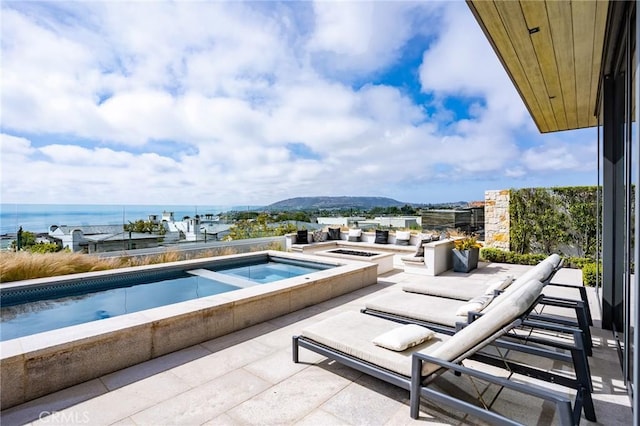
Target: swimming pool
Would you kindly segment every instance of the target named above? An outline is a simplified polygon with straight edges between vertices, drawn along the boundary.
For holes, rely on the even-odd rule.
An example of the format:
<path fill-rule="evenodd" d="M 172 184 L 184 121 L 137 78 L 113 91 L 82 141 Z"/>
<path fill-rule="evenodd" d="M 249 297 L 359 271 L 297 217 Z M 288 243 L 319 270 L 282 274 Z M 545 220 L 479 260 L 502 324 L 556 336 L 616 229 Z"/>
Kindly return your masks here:
<path fill-rule="evenodd" d="M 335 267 L 329 264 L 280 258 L 250 259 L 235 260 L 226 264 L 205 264 L 196 269 L 172 270 L 145 274 L 125 275 L 118 278 L 89 280 L 65 285 L 40 286 L 26 289 L 0 290 L 0 341 L 7 340 L 42 332 L 122 315 L 249 287 L 307 274 Z"/>
<path fill-rule="evenodd" d="M 119 280 L 124 276 L 135 277 L 164 274 L 170 271 L 196 270 L 211 265 L 224 269 L 240 265 L 247 260 L 282 259 L 328 264 L 335 267 L 262 285 L 257 285 L 132 313 L 21 337 L 0 342 L 0 378 L 11 386 L 3 386 L 0 396 L 0 409 L 4 409 L 139 363 L 255 325 L 337 297 L 373 284 L 377 283 L 377 267 L 373 263 L 275 251 L 263 251 L 232 255 L 109 271 L 95 272 L 1 284 L 0 289 L 28 290 L 36 287 L 66 286 L 91 281 Z"/>

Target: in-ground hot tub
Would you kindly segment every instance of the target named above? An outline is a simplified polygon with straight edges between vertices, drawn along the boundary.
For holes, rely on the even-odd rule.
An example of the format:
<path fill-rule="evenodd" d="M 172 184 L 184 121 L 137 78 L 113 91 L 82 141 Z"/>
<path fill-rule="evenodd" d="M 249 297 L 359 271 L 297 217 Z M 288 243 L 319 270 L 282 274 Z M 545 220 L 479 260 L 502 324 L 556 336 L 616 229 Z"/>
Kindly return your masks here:
<path fill-rule="evenodd" d="M 0 408 L 4 409 L 50 393 L 148 360 L 321 302 L 375 283 L 377 279 L 376 266 L 371 263 L 272 251 L 258 252 L 115 270 L 63 276 L 0 285 L 0 292 L 27 290 L 31 287 L 64 287 L 111 280 L 116 276 L 141 276 L 158 274 L 168 270 L 193 271 L 218 265 L 227 266 L 241 260 L 272 258 L 291 259 L 329 264 L 333 267 L 308 274 L 195 299 L 12 339 L 0 342 L 0 372 L 3 382 Z"/>
<path fill-rule="evenodd" d="M 357 260 L 375 263 L 377 266 L 377 273 L 380 275 L 393 270 L 394 264 L 393 265 L 394 253 L 385 253 L 368 250 L 352 249 L 341 248 L 339 249 L 334 249 L 315 252 L 314 255 L 353 260 Z"/>

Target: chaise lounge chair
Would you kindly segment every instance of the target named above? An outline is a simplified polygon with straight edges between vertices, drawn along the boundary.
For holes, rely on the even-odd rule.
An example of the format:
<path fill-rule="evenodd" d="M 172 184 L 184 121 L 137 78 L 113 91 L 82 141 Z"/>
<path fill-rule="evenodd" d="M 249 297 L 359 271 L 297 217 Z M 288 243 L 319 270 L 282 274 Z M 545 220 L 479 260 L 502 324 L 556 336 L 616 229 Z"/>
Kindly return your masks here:
<path fill-rule="evenodd" d="M 543 283 L 532 280 L 516 290 L 502 297 L 499 308 L 491 310 L 454 334 L 435 333 L 434 337 L 423 343 L 419 341 L 404 342 L 414 347 L 399 346 L 392 350 L 376 345 L 374 341 L 397 332 L 401 333 L 413 325 L 400 325 L 395 322 L 355 312 L 346 312 L 319 322 L 304 329 L 301 335 L 293 337 L 293 362 L 299 362 L 299 347 L 306 348 L 334 360 L 410 391 L 410 416 L 418 419 L 421 397 L 435 402 L 453 407 L 491 422 L 514 423 L 505 416 L 468 403 L 429 387 L 434 378 L 447 370 L 477 378 L 554 403 L 562 425 L 578 424 L 584 398 L 591 404 L 584 407 L 586 417 L 595 421 L 595 414 L 590 398 L 588 386 L 579 384 L 572 412 L 570 398 L 533 385 L 525 385 L 458 365 L 498 339 L 510 330 L 521 325 L 524 318 L 540 299 Z"/>
<path fill-rule="evenodd" d="M 508 292 L 532 279 L 536 279 L 548 286 L 555 273 L 562 265 L 559 255 L 552 255 L 514 281 L 504 278 L 490 285 L 484 286 L 472 293 L 468 286 L 462 291 L 455 285 L 442 286 L 427 284 L 404 285 L 403 291 L 388 293 L 368 301 L 363 312 L 385 318 L 408 322 L 412 319 L 433 325 L 442 325 L 448 327 L 455 327 L 456 323 L 465 320 L 469 311 L 476 312 L 491 308 L 493 295 L 503 291 Z M 575 312 L 575 320 L 564 319 L 539 313 L 533 313 L 529 316 L 528 321 L 541 321 L 538 326 L 548 322 L 571 327 L 577 327 L 582 331 L 585 348 L 588 356 L 592 354 L 591 328 L 590 314 L 587 310 L 583 301 L 544 297 L 539 305 L 542 309 L 547 305 L 569 308 Z M 461 294 L 472 295 L 467 301 L 461 298 Z"/>

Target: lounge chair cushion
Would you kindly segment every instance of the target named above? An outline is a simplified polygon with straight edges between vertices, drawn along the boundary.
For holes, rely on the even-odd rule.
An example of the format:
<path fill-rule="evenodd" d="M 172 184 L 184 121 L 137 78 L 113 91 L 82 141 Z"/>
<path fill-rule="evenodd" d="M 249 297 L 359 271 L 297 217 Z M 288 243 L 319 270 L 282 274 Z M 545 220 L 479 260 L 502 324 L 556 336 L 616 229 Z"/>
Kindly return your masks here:
<path fill-rule="evenodd" d="M 377 336 L 372 340 L 375 345 L 396 351 L 402 351 L 420 344 L 430 339 L 434 336 L 435 332 L 428 328 L 413 324 L 406 324 Z"/>
<path fill-rule="evenodd" d="M 389 231 L 387 230 L 376 230 L 375 233 L 375 239 L 374 243 L 377 244 L 387 244 L 388 242 Z"/>
<path fill-rule="evenodd" d="M 407 377 L 411 377 L 411 357 L 414 352 L 440 345 L 448 336 L 437 332 L 433 338 L 414 347 L 401 352 L 389 350 L 374 344 L 373 339 L 382 334 L 398 327 L 398 323 L 352 311 L 346 311 L 305 327 L 302 331 L 301 335 L 314 341 L 354 357 L 395 372 Z"/>
<path fill-rule="evenodd" d="M 514 276 L 505 276 L 507 277 L 490 282 L 485 290 L 485 294 L 489 295 L 493 295 L 495 291 L 501 291 L 508 287 L 514 280 Z"/>
<path fill-rule="evenodd" d="M 543 260 L 543 262 L 548 262 L 552 264 L 553 268 L 557 268 L 560 263 L 562 259 L 559 255 L 554 253 L 554 254 L 549 255 L 546 259 Z"/>
<path fill-rule="evenodd" d="M 340 240 L 341 238 L 341 229 L 339 228 L 330 228 L 332 227 L 328 228 L 328 240 Z"/>
<path fill-rule="evenodd" d="M 504 334 L 503 328 L 523 314 L 532 306 L 544 287 L 544 283 L 534 280 L 530 280 L 516 291 L 511 293 L 504 293 L 494 299 L 496 301 L 501 298 L 500 309 L 494 309 L 483 315 L 455 334 L 448 340 L 428 353 L 435 357 L 452 362 L 458 362 L 466 358 L 471 354 L 492 342 L 495 337 Z M 423 374 L 429 374 L 436 371 L 439 367 L 425 363 L 422 370 Z"/>
<path fill-rule="evenodd" d="M 362 360 L 409 377 L 411 373 L 411 355 L 418 351 L 452 362 L 459 362 L 507 331 L 503 328 L 528 310 L 541 292 L 544 284 L 531 280 L 527 285 L 509 296 L 506 292 L 494 299 L 504 298 L 504 307 L 482 316 L 452 336 L 436 333 L 433 338 L 414 347 L 401 352 L 393 351 L 374 345 L 372 339 L 399 326 L 395 322 L 351 311 L 344 312 L 306 327 L 301 334 L 314 341 Z M 424 362 L 422 374 L 426 376 L 441 368 L 436 365 Z"/>
<path fill-rule="evenodd" d="M 458 316 L 462 316 L 467 317 L 468 312 L 481 312 L 492 300 L 494 296 L 484 294 L 479 296 L 478 296 L 471 299 L 466 303 L 462 305 L 457 309 L 456 314 Z"/>
<path fill-rule="evenodd" d="M 456 276 L 440 276 L 437 281 L 421 282 L 409 282 L 401 287 L 406 292 L 422 294 L 460 300 L 465 302 L 474 297 L 484 294 L 493 294 L 493 292 L 487 293 L 488 286 L 497 280 L 490 280 L 486 282 L 478 282 L 474 280 L 461 279 Z M 502 283 L 502 279 L 499 281 Z"/>
<path fill-rule="evenodd" d="M 460 300 L 418 295 L 402 291 L 396 291 L 383 294 L 366 301 L 365 305 L 367 309 L 384 312 L 402 317 L 408 317 L 431 323 L 443 325 L 450 327 L 455 327 L 456 323 L 461 321 L 460 317 L 455 314 L 458 308 L 468 302 Z"/>

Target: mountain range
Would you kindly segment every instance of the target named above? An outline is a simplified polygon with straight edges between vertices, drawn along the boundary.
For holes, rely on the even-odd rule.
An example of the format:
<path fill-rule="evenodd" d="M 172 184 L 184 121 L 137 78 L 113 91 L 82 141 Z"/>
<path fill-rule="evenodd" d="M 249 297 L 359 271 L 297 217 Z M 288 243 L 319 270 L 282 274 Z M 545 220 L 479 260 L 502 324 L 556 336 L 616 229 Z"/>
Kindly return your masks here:
<path fill-rule="evenodd" d="M 266 210 L 299 210 L 322 209 L 335 209 L 354 208 L 369 209 L 375 207 L 401 207 L 409 203 L 398 201 L 390 198 L 382 197 L 350 196 L 314 196 L 312 197 L 298 197 L 282 200 L 264 207 Z"/>

